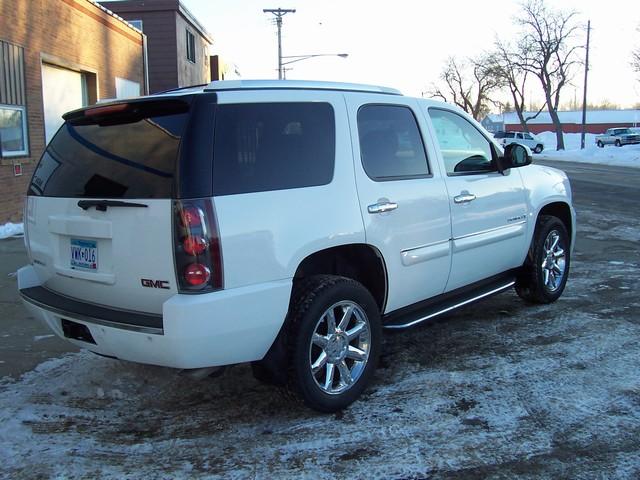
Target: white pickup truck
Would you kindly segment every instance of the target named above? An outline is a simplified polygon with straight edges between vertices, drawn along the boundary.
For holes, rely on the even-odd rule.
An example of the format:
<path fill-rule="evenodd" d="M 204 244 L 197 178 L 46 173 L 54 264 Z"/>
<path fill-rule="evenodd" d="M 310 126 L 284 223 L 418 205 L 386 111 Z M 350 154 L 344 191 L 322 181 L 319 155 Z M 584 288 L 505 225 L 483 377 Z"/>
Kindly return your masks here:
<path fill-rule="evenodd" d="M 627 128 L 609 128 L 604 134 L 596 136 L 596 145 L 601 148 L 608 144 L 612 144 L 618 147 L 625 145 L 640 143 L 640 134 L 634 132 Z"/>

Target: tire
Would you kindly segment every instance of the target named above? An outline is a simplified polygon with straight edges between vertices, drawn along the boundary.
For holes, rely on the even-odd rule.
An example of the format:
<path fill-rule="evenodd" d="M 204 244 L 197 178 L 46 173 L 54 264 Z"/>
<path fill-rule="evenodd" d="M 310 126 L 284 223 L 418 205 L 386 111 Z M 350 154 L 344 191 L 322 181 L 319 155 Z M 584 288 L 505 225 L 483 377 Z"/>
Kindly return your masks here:
<path fill-rule="evenodd" d="M 597 145 L 600 148 L 604 148 L 604 146 L 603 142 L 599 141 L 598 140 Z"/>
<path fill-rule="evenodd" d="M 538 154 L 542 152 L 543 150 L 543 146 L 538 144 L 534 149 L 534 153 Z"/>
<path fill-rule="evenodd" d="M 565 226 L 561 220 L 553 216 L 541 215 L 538 219 L 533 239 L 525 262 L 516 280 L 515 290 L 521 298 L 530 303 L 546 304 L 554 302 L 561 296 L 566 285 L 570 264 L 570 240 Z"/>
<path fill-rule="evenodd" d="M 327 275 L 313 277 L 303 285 L 297 288 L 290 312 L 288 387 L 311 408 L 321 412 L 334 412 L 345 408 L 358 398 L 373 376 L 379 356 L 381 335 L 381 321 L 378 306 L 369 291 L 356 281 L 343 277 Z"/>
<path fill-rule="evenodd" d="M 615 142 L 615 146 L 617 147 L 621 147 L 622 146 L 620 140 L 616 140 Z"/>

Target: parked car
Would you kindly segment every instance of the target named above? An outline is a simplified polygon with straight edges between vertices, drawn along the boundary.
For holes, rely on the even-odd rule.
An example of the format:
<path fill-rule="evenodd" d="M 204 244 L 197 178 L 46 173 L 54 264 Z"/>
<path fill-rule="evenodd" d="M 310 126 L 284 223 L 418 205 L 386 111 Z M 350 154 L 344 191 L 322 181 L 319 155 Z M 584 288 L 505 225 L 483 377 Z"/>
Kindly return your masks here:
<path fill-rule="evenodd" d="M 558 299 L 566 285 L 576 228 L 569 181 L 562 171 L 533 164 L 524 146 L 510 143 L 503 151 L 476 121 L 451 104 L 403 96 L 396 90 L 375 86 L 299 81 L 228 81 L 67 112 L 64 124 L 47 147 L 31 180 L 25 210 L 25 238 L 30 264 L 18 270 L 19 291 L 28 309 L 58 335 L 78 346 L 109 357 L 182 369 L 195 369 L 250 362 L 257 378 L 288 387 L 313 408 L 325 412 L 340 410 L 356 400 L 373 376 L 380 353 L 382 329 L 405 329 L 512 287 L 528 302 L 551 303 Z"/>
<path fill-rule="evenodd" d="M 604 134 L 596 136 L 595 140 L 598 147 L 603 148 L 608 144 L 612 144 L 618 147 L 625 145 L 640 143 L 640 134 L 628 128 L 609 128 Z"/>
<path fill-rule="evenodd" d="M 503 131 L 494 133 L 494 138 L 496 138 L 501 146 L 505 146 L 512 143 L 516 143 L 524 145 L 530 148 L 535 153 L 541 153 L 544 148 L 544 143 L 538 139 L 535 135 L 523 132 L 505 132 Z"/>

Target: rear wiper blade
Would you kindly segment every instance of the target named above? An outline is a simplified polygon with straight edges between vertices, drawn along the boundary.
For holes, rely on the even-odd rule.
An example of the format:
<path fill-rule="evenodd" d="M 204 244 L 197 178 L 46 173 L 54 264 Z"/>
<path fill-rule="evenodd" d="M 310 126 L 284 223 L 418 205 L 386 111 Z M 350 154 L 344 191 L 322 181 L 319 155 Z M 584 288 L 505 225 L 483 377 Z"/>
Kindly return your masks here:
<path fill-rule="evenodd" d="M 94 205 L 98 211 L 106 211 L 108 207 L 138 207 L 147 208 L 149 205 L 145 204 L 111 200 L 81 200 L 76 204 L 85 211 Z"/>

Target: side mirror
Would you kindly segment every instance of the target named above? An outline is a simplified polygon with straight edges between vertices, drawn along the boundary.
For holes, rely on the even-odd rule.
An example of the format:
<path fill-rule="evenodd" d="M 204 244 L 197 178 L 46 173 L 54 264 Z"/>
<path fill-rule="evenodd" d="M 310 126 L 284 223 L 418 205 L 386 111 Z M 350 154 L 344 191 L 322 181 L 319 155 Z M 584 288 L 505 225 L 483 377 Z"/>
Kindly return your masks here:
<path fill-rule="evenodd" d="M 528 147 L 515 143 L 511 143 L 504 147 L 504 156 L 500 160 L 500 170 L 501 172 L 510 168 L 516 168 L 528 165 L 532 163 L 532 159 L 531 152 Z"/>

